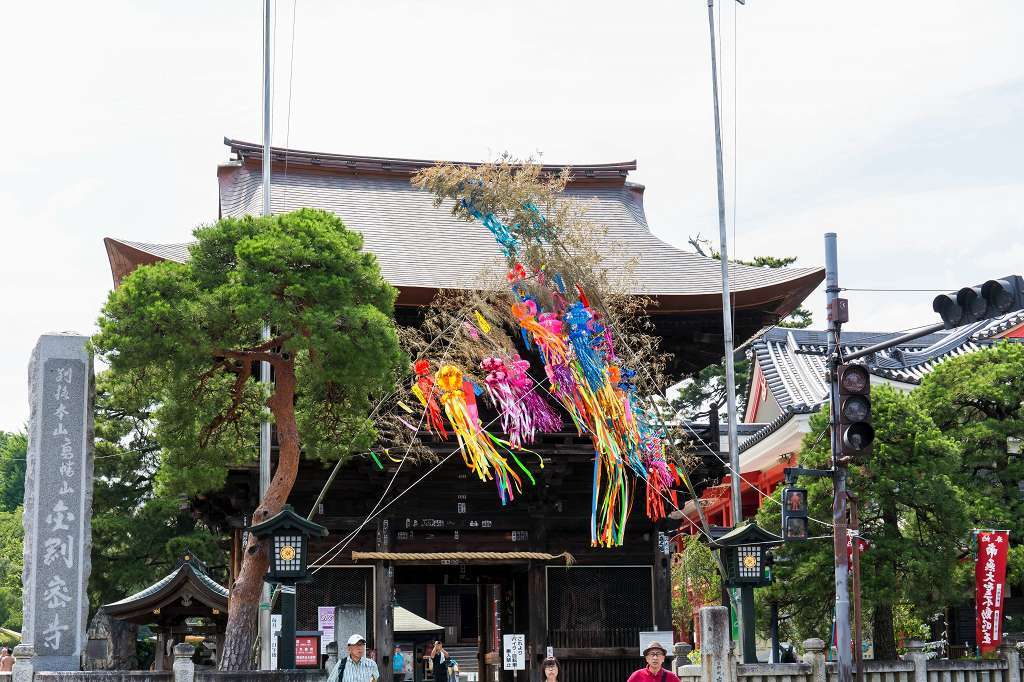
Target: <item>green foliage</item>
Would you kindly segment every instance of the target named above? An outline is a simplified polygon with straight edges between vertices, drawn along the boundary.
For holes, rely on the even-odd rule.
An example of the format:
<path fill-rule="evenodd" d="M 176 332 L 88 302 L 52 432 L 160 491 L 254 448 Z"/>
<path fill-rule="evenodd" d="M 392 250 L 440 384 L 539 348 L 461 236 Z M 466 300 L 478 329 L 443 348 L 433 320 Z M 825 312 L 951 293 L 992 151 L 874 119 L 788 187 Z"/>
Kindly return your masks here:
<path fill-rule="evenodd" d="M 671 403 L 671 415 L 680 414 L 689 419 L 696 420 L 708 417 L 712 409 L 723 410 L 726 403 L 725 368 L 723 362 L 705 368 L 683 384 L 678 395 Z M 742 415 L 746 409 L 750 380 L 751 360 L 745 359 L 735 363 L 735 383 L 737 391 L 737 410 Z M 734 262 L 754 267 L 783 268 L 796 262 L 796 257 L 757 256 L 749 261 L 738 260 Z M 779 321 L 776 326 L 791 328 L 805 328 L 811 325 L 812 319 L 810 311 L 801 306 L 784 319 Z M 709 242 L 699 236 L 690 238 L 689 242 L 699 254 L 720 260 L 720 255 Z"/>
<path fill-rule="evenodd" d="M 1024 538 L 1024 496 L 1019 485 L 1024 479 L 1024 455 L 1010 452 L 1009 444 L 1024 438 L 1024 345 L 1004 342 L 993 347 L 946 361 L 924 379 L 915 393 L 940 429 L 962 446 L 963 454 L 958 480 L 968 492 L 970 519 L 975 528 L 1010 529 L 1011 538 Z M 1024 581 L 1024 545 L 1011 546 L 1008 564 L 1010 583 L 1019 585 Z"/>
<path fill-rule="evenodd" d="M 152 435 L 162 448 L 157 491 L 166 496 L 197 494 L 222 487 L 228 467 L 256 457 L 258 427 L 268 395 L 253 379 L 261 353 L 273 352 L 286 363 L 294 360 L 297 378 L 295 415 L 306 456 L 333 461 L 370 446 L 376 434 L 368 418 L 374 399 L 393 386 L 397 373 L 406 367 L 391 317 L 397 292 L 382 279 L 374 255 L 362 251 L 362 238 L 333 215 L 320 210 L 304 209 L 285 215 L 224 220 L 196 230 L 188 264 L 165 262 L 138 268 L 110 295 L 99 320 L 100 332 L 92 339 L 97 352 L 112 369 L 110 388 L 115 401 L 123 409 L 148 415 L 154 425 Z M 269 345 L 260 341 L 263 324 L 268 323 L 274 337 Z"/>
<path fill-rule="evenodd" d="M 906 608 L 909 616 L 921 620 L 963 595 L 957 579 L 968 523 L 964 491 L 955 483 L 961 455 L 955 441 L 938 428 L 914 397 L 886 386 L 875 386 L 872 393 L 873 422 L 877 436 L 869 463 L 851 467 L 847 488 L 859 498 L 861 530 L 872 546 L 861 558 L 863 606 L 870 619 L 876 651 L 895 651 L 894 610 Z M 784 634 L 795 642 L 811 637 L 828 638 L 834 600 L 832 542 L 828 539 L 786 544 L 775 552 L 782 561 L 775 567 L 775 582 L 771 587 L 758 591 L 762 604 L 777 603 Z M 829 420 L 824 410 L 811 419 L 810 430 L 798 457 L 801 467 L 828 468 L 830 457 L 826 438 L 811 446 Z M 815 519 L 831 521 L 832 480 L 817 478 L 800 480 L 808 490 L 809 514 Z M 780 505 L 766 503 L 758 513 L 757 522 L 772 532 L 781 532 Z M 827 535 L 831 529 L 811 521 L 812 534 Z M 781 495 L 781 487 L 774 496 L 777 501 Z"/>
<path fill-rule="evenodd" d="M 23 538 L 22 509 L 19 507 L 11 511 L 0 511 L 0 626 L 20 632 L 22 624 L 22 575 L 23 565 L 22 542 Z"/>
<path fill-rule="evenodd" d="M 721 599 L 721 581 L 717 564 L 709 547 L 700 540 L 699 536 L 690 536 L 682 552 L 673 556 L 672 569 L 672 604 L 673 624 L 678 629 L 685 632 L 699 607 L 718 604 Z"/>
<path fill-rule="evenodd" d="M 27 450 L 27 439 L 25 433 L 12 433 L 0 432 L 0 511 L 10 512 L 23 504 Z"/>
<path fill-rule="evenodd" d="M 723 415 L 727 400 L 724 362 L 705 367 L 695 376 L 684 382 L 677 396 L 671 401 L 670 415 L 682 414 L 689 419 L 696 420 L 708 417 L 716 407 Z M 737 391 L 737 412 L 742 416 L 746 409 L 751 364 L 751 360 L 743 360 L 734 363 L 735 383 Z"/>
<path fill-rule="evenodd" d="M 92 530 L 93 546 L 89 592 L 92 609 L 134 593 L 166 575 L 173 567 L 178 557 L 187 549 L 213 567 L 226 564 L 225 553 L 218 544 L 227 540 L 194 518 L 188 509 L 182 509 L 178 499 L 156 496 L 153 475 L 160 468 L 162 453 L 153 436 L 153 425 L 147 414 L 126 409 L 114 402 L 111 391 L 114 377 L 106 371 L 97 376 L 95 464 Z M 212 571 L 213 577 L 224 582 L 224 572 Z"/>

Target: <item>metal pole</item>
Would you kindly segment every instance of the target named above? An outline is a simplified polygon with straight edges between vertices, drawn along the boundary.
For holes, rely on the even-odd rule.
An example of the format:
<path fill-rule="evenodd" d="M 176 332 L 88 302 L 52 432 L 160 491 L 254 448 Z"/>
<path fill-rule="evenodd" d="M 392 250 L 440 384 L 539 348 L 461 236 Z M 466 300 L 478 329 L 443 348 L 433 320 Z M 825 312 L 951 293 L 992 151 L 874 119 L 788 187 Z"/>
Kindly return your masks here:
<path fill-rule="evenodd" d="M 845 355 L 844 360 L 849 361 L 870 355 L 873 353 L 900 345 L 909 341 L 921 338 L 928 335 L 945 329 L 945 325 L 941 322 L 928 326 L 924 327 L 918 330 L 904 334 Z"/>
<path fill-rule="evenodd" d="M 263 147 L 262 170 L 263 195 L 262 216 L 269 216 L 271 212 L 271 188 L 270 184 L 271 170 L 271 136 L 272 132 L 271 121 L 271 36 L 270 32 L 271 22 L 271 0 L 264 0 L 264 16 L 263 35 L 264 39 L 263 54 Z"/>
<path fill-rule="evenodd" d="M 714 109 L 718 212 L 719 219 L 723 312 L 723 324 L 728 424 L 728 441 L 731 476 L 732 525 L 737 527 L 743 520 L 740 480 L 739 476 L 740 468 L 737 438 L 737 419 L 731 294 L 729 280 L 729 262 L 726 223 L 723 159 L 719 102 L 713 4 L 714 0 L 708 0 Z"/>
<path fill-rule="evenodd" d="M 781 655 L 779 637 L 779 623 L 778 604 L 773 601 L 770 606 L 770 626 L 771 654 L 770 663 L 780 663 Z"/>
<path fill-rule="evenodd" d="M 745 664 L 758 664 L 756 649 L 755 628 L 754 587 L 748 585 L 740 588 L 741 598 L 740 610 L 741 616 L 740 623 L 741 627 L 742 659 Z"/>
<path fill-rule="evenodd" d="M 279 642 L 278 657 L 278 670 L 290 670 L 295 669 L 296 629 L 296 590 L 295 585 L 281 585 L 281 601 L 282 623 Z"/>
<path fill-rule="evenodd" d="M 861 672 L 863 668 L 862 623 L 861 598 L 860 553 L 859 518 L 858 499 L 850 494 L 849 500 L 850 527 L 855 532 L 851 540 L 851 560 L 854 628 L 853 632 L 855 668 L 859 679 L 863 679 Z"/>
<path fill-rule="evenodd" d="M 835 606 L 838 682 L 851 682 L 850 620 L 849 615 L 848 570 L 846 550 L 847 534 L 846 466 L 839 461 L 839 440 L 838 389 L 836 369 L 838 355 L 836 341 L 841 329 L 841 322 L 831 320 L 831 314 L 829 318 L 832 333 L 828 337 L 827 348 L 828 352 L 830 387 L 831 445 L 834 470 L 834 502 L 833 506 L 835 581 L 836 602 Z M 827 311 L 832 311 L 832 303 L 839 294 L 836 233 L 825 233 L 826 293 Z"/>
<path fill-rule="evenodd" d="M 271 215 L 270 193 L 271 97 L 271 0 L 264 0 L 263 35 L 263 154 L 262 164 L 263 204 L 262 216 Z M 260 655 L 260 668 L 268 671 L 271 667 L 271 584 L 264 582 L 259 613 Z M 262 501 L 270 484 L 271 476 L 271 426 L 269 420 L 265 419 L 260 426 L 259 495 Z M 270 363 L 260 362 L 260 380 L 266 384 L 271 382 Z M 264 324 L 261 337 L 265 340 L 270 338 L 270 328 Z"/>

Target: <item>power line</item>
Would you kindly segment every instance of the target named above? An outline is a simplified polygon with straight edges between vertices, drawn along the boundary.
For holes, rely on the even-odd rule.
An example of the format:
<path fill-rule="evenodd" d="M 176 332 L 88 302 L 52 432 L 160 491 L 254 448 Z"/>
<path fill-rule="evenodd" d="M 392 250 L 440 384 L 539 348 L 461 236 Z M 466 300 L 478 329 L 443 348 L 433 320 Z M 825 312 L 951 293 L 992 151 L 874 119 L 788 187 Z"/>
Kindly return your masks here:
<path fill-rule="evenodd" d="M 868 292 L 914 292 L 937 293 L 949 293 L 957 290 L 957 288 L 862 288 L 842 287 L 839 291 Z"/>
<path fill-rule="evenodd" d="M 334 551 L 344 541 L 345 545 L 332 556 L 332 560 L 346 547 L 349 541 L 363 529 L 375 515 L 381 504 L 397 478 L 411 451 L 413 443 L 411 439 L 402 458 L 377 502 L 362 523 L 331 548 L 323 553 L 322 557 Z M 455 335 L 452 335 L 449 343 L 442 356 L 440 364 L 444 363 L 455 341 Z M 424 408 L 416 428 L 416 433 L 420 431 L 427 414 L 429 405 Z M 467 317 L 467 312 L 453 322 L 440 338 Z M 428 403 L 433 394 L 433 387 L 427 397 Z"/>
<path fill-rule="evenodd" d="M 371 520 L 377 516 L 426 478 L 449 459 L 464 449 L 464 443 L 452 451 L 419 478 L 411 483 L 408 487 L 374 513 L 368 516 L 361 525 L 333 547 L 323 554 L 317 561 L 321 561 L 328 554 L 344 542 L 344 543 L 327 561 L 333 560 L 343 551 L 359 531 Z M 524 393 L 517 401 L 521 401 L 541 384 L 535 382 L 533 386 Z M 488 428 L 500 419 L 500 414 L 481 427 L 482 432 Z M 318 564 L 317 569 L 324 567 L 324 564 Z"/>

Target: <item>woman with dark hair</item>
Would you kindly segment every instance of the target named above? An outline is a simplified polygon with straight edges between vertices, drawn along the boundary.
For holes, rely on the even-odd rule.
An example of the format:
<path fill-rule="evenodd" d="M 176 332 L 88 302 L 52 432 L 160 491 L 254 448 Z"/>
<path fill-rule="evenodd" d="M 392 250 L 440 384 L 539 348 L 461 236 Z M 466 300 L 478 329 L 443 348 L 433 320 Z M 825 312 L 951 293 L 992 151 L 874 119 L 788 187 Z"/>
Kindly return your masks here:
<path fill-rule="evenodd" d="M 558 660 L 554 656 L 550 656 L 545 658 L 542 664 L 542 669 L 545 682 L 557 682 L 560 670 Z"/>

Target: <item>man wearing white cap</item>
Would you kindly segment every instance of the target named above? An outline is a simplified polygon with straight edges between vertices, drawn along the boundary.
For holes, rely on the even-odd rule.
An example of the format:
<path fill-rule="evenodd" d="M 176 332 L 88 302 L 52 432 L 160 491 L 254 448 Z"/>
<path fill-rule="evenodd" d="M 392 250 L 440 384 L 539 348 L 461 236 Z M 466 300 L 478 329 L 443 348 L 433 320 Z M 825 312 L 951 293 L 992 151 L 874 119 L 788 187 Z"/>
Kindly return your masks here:
<path fill-rule="evenodd" d="M 379 670 L 375 661 L 366 657 L 365 652 L 366 640 L 361 634 L 352 634 L 348 640 L 347 645 L 347 656 L 339 661 L 328 678 L 328 682 L 378 682 L 380 678 Z"/>
<path fill-rule="evenodd" d="M 654 641 L 649 643 L 642 653 L 647 664 L 644 668 L 637 670 L 629 677 L 628 682 L 680 682 L 679 678 L 672 672 L 663 667 L 668 651 L 658 642 Z"/>

